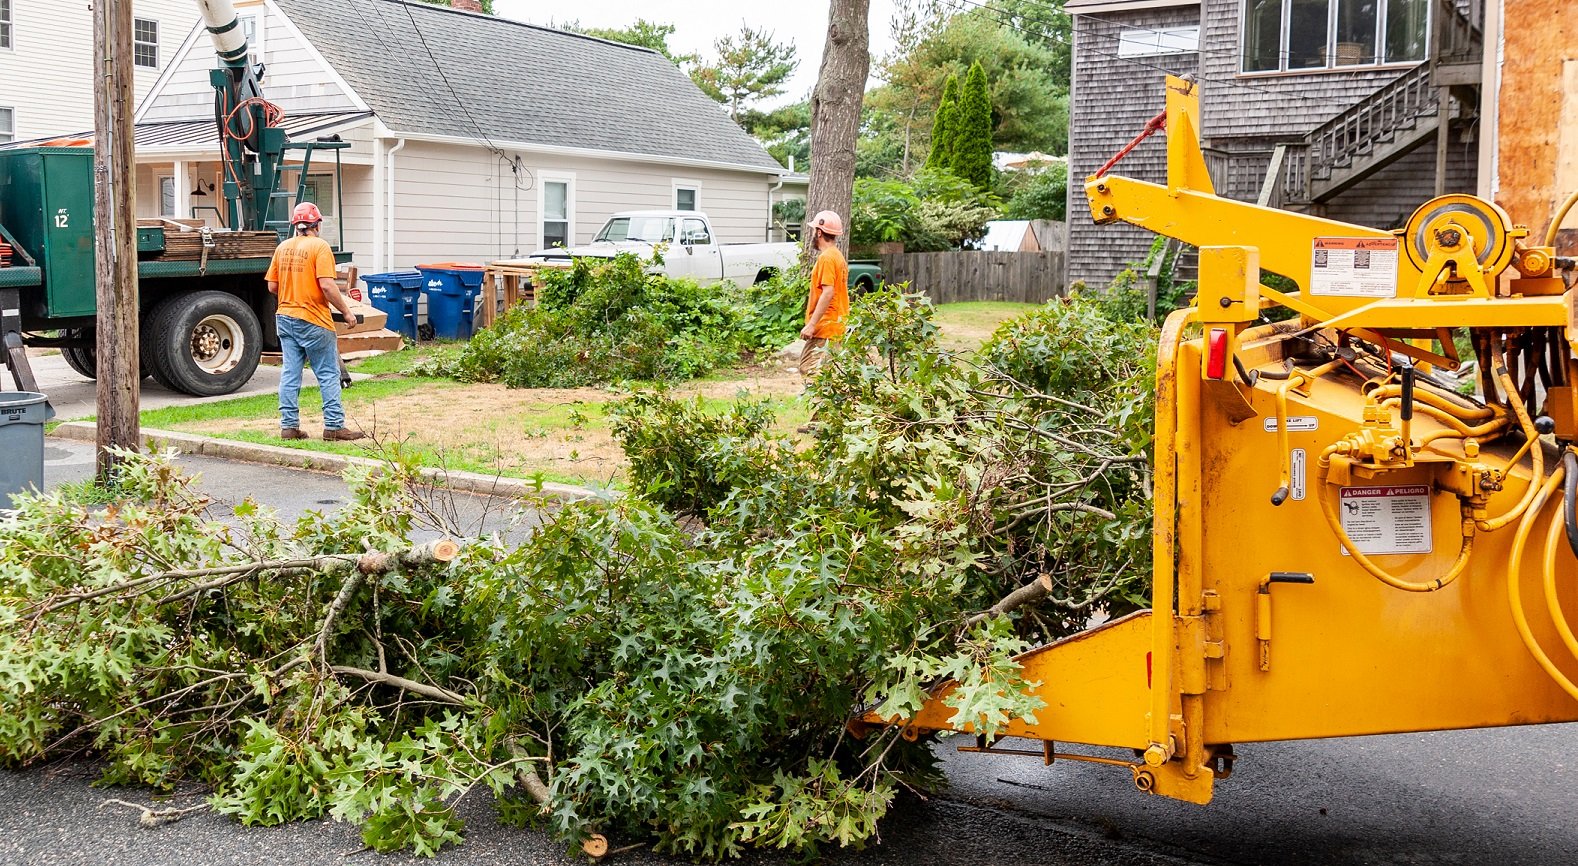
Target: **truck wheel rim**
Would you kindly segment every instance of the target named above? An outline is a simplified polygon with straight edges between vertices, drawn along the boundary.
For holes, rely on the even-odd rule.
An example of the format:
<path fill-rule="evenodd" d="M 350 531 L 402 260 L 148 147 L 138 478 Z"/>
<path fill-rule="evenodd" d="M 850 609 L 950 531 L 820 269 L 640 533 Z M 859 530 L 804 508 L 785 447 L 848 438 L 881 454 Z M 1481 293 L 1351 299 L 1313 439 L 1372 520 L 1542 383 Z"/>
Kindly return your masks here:
<path fill-rule="evenodd" d="M 211 375 L 219 375 L 230 371 L 239 365 L 245 354 L 246 347 L 244 334 L 238 322 L 229 316 L 216 314 L 206 317 L 193 329 L 190 348 L 193 360 L 200 369 Z"/>

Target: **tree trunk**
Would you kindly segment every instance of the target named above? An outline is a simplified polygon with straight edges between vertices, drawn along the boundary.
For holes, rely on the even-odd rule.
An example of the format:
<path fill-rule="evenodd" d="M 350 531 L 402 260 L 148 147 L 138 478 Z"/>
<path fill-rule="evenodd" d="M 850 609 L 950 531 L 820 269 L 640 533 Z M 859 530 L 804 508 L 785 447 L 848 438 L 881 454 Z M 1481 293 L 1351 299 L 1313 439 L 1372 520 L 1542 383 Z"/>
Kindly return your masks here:
<path fill-rule="evenodd" d="M 95 72 L 95 204 L 97 411 L 97 466 L 100 482 L 111 482 L 117 459 L 107 451 L 109 447 L 139 451 L 139 317 L 133 175 L 133 111 L 132 0 L 99 0 L 94 10 Z M 87 218 L 85 214 L 72 215 L 75 219 Z"/>
<path fill-rule="evenodd" d="M 869 0 L 832 0 L 827 37 L 817 83 L 811 101 L 811 167 L 806 209 L 808 222 L 818 212 L 831 209 L 845 219 L 846 233 L 838 239 L 839 249 L 847 255 L 857 142 L 864 92 L 870 66 L 868 22 Z M 805 239 L 809 249 L 812 233 L 807 231 Z"/>

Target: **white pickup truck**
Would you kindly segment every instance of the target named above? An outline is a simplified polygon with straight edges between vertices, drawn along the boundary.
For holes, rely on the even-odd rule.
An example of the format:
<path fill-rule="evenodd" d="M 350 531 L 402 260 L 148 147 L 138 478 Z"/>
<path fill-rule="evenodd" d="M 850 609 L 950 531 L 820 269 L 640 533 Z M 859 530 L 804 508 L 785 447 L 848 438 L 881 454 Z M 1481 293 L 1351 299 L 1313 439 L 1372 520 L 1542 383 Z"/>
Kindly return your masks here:
<path fill-rule="evenodd" d="M 727 280 L 743 285 L 764 281 L 777 272 L 789 270 L 797 264 L 800 249 L 797 243 L 718 243 L 707 214 L 693 211 L 631 211 L 614 214 L 587 245 L 539 250 L 527 257 L 533 260 L 560 260 L 585 257 L 612 258 L 621 253 L 632 253 L 644 259 L 650 258 L 657 244 L 667 244 L 662 271 L 669 277 L 693 279 L 704 286 Z"/>

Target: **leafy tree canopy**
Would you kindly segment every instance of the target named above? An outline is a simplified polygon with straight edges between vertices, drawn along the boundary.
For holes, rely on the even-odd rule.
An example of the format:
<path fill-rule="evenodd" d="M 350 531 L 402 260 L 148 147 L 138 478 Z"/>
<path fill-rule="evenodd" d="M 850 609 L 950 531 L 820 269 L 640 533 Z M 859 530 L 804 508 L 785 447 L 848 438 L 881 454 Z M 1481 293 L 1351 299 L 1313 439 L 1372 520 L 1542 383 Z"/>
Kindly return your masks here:
<path fill-rule="evenodd" d="M 866 95 L 872 112 L 889 118 L 886 134 L 897 136 L 896 150 L 906 155 L 888 170 L 906 174 L 929 149 L 932 114 L 949 76 L 965 77 L 972 64 L 980 62 L 990 86 L 995 146 L 1008 150 L 1039 150 L 1060 155 L 1067 150 L 1067 53 L 1057 50 L 1059 35 L 1049 27 L 1044 33 L 1016 28 L 1013 17 L 994 0 L 988 6 L 913 24 L 901 32 L 895 20 L 895 32 L 900 38 L 900 49 L 880 63 L 877 73 L 885 83 Z M 870 123 L 867 130 L 884 128 Z"/>
<path fill-rule="evenodd" d="M 678 54 L 667 43 L 676 30 L 675 25 L 638 18 L 634 23 L 624 27 L 606 28 L 581 26 L 577 20 L 560 25 L 560 29 L 654 50 L 681 66 L 700 62 L 697 54 Z"/>
<path fill-rule="evenodd" d="M 692 78 L 706 93 L 729 108 L 730 116 L 738 122 L 750 104 L 785 93 L 785 83 L 799 65 L 793 43 L 776 43 L 771 32 L 742 24 L 740 32 L 719 38 L 714 44 L 718 57 L 710 63 L 699 66 L 692 71 Z"/>
<path fill-rule="evenodd" d="M 481 0 L 480 4 L 483 12 L 490 15 L 494 14 L 494 4 L 493 0 Z M 421 1 L 434 5 L 452 7 L 453 3 L 452 0 L 423 0 Z"/>

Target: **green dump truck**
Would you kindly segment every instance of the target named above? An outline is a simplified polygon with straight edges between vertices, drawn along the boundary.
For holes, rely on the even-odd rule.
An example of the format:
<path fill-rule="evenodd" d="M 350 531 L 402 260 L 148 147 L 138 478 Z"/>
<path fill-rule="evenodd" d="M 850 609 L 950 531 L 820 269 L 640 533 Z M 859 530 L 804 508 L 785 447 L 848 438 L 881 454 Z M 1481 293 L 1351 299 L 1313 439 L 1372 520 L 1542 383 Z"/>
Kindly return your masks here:
<path fill-rule="evenodd" d="M 264 281 L 277 235 L 273 232 L 182 231 L 172 226 L 138 228 L 141 371 L 167 388 L 201 397 L 232 393 L 252 377 L 263 351 L 277 347 L 273 325 L 274 299 Z M 0 335 L 4 341 L 4 358 L 19 389 L 34 390 L 24 350 L 27 346 L 59 348 L 70 367 L 89 378 L 96 375 L 93 151 L 85 147 L 33 147 L 0 150 L 0 242 L 11 247 L 10 267 L 0 267 Z M 178 238 L 184 248 L 171 248 Z"/>

